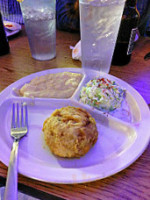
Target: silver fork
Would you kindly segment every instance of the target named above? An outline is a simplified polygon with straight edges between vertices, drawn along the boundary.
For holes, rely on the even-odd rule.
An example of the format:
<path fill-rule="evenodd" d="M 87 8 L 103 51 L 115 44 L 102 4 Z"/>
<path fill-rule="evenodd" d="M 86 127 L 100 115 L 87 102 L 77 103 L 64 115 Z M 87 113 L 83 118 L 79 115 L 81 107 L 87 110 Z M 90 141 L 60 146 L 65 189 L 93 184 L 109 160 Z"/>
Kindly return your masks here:
<path fill-rule="evenodd" d="M 28 121 L 27 104 L 22 102 L 20 106 L 19 103 L 13 103 L 12 106 L 12 116 L 11 131 L 11 135 L 14 139 L 14 140 L 10 156 L 9 164 L 8 169 L 6 185 L 4 196 L 4 200 L 17 200 L 18 198 L 18 157 L 18 151 L 19 141 L 28 131 Z"/>

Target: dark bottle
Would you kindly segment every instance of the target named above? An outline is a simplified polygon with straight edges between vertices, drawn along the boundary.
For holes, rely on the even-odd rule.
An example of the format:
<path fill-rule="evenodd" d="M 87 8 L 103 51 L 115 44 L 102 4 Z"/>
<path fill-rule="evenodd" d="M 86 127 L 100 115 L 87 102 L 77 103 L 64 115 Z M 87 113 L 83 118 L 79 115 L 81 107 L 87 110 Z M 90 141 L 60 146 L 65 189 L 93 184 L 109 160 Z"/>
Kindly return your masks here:
<path fill-rule="evenodd" d="M 112 61 L 112 65 L 118 65 L 120 66 L 125 65 L 129 63 L 134 46 L 134 42 L 137 31 L 138 24 L 140 16 L 136 6 L 137 0 L 126 0 L 121 22 L 117 40 L 113 56 Z"/>
<path fill-rule="evenodd" d="M 9 53 L 10 50 L 8 40 L 6 36 L 6 35 L 4 27 L 1 12 L 0 15 L 0 56 L 4 55 L 8 53 Z"/>

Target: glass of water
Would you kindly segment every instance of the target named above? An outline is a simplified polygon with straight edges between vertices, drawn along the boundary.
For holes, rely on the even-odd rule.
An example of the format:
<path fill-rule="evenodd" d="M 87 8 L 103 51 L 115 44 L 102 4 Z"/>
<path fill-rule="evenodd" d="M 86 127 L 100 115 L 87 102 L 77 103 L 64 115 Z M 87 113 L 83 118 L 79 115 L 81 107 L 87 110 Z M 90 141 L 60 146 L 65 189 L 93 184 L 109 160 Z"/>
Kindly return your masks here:
<path fill-rule="evenodd" d="M 20 3 L 24 21 L 26 31 L 29 43 L 31 53 L 33 58 L 39 60 L 48 60 L 54 58 L 56 55 L 56 24 L 55 13 L 56 1 L 54 0 L 25 0 L 21 3 Z"/>
<path fill-rule="evenodd" d="M 93 69 L 104 72 L 108 73 L 110 70 L 111 62 L 119 29 L 120 24 L 123 11 L 124 7 L 125 0 L 79 0 L 80 6 L 80 19 L 81 41 L 81 46 L 82 62 L 82 66 L 85 70 L 88 69 Z"/>

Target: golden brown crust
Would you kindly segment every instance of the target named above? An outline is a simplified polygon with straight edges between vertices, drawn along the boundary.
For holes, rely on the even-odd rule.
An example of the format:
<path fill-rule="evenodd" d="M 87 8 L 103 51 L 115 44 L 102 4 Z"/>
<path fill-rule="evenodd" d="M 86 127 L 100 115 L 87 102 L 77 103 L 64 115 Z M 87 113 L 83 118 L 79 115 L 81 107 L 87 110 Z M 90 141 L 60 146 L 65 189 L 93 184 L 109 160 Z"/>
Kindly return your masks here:
<path fill-rule="evenodd" d="M 46 119 L 43 125 L 43 129 L 45 141 L 48 146 L 52 152 L 54 154 L 61 157 L 66 157 L 70 158 L 75 157 L 79 157 L 85 155 L 89 150 L 95 143 L 97 140 L 98 134 L 96 124 L 94 119 L 86 110 L 79 108 L 68 106 L 69 107 L 64 107 L 60 109 L 56 109 L 48 119 Z"/>

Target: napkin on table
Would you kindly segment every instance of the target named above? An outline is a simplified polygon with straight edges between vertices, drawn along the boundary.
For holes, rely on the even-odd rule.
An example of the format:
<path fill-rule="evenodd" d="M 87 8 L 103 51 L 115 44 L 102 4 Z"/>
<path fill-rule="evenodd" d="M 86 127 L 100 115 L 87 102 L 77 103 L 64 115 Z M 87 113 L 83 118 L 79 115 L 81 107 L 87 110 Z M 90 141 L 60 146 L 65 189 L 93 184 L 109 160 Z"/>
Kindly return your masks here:
<path fill-rule="evenodd" d="M 72 49 L 72 58 L 76 60 L 80 60 L 81 62 L 81 40 L 73 47 L 74 46 L 70 46 L 70 49 Z"/>

